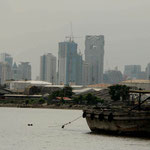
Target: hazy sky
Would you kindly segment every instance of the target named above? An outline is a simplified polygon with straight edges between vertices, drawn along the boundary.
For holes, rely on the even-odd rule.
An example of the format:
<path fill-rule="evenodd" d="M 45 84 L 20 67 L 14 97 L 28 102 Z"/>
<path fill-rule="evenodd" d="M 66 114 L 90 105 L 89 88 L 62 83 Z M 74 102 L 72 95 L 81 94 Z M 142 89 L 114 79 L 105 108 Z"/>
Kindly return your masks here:
<path fill-rule="evenodd" d="M 70 35 L 70 22 L 72 22 L 74 36 L 81 37 L 74 40 L 78 43 L 79 48 L 84 53 L 84 45 L 85 35 L 98 35 L 103 34 L 105 37 L 105 70 L 113 68 L 117 65 L 122 71 L 125 64 L 142 64 L 143 70 L 150 61 L 150 0 L 0 0 L 0 52 L 7 52 L 11 54 L 17 62 L 23 61 L 27 61 L 31 62 L 33 69 L 33 77 L 40 74 L 39 73 L 40 56 L 45 53 L 50 52 L 57 56 L 58 50 L 58 42 L 65 40 L 65 36 Z"/>

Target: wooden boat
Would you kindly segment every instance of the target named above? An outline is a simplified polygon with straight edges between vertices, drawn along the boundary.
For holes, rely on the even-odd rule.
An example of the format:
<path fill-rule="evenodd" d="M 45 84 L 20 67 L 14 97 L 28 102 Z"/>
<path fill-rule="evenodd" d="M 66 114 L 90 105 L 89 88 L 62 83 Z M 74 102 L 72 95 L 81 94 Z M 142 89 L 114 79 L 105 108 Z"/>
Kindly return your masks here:
<path fill-rule="evenodd" d="M 92 132 L 104 132 L 121 134 L 123 133 L 127 134 L 146 135 L 144 134 L 150 135 L 150 109 L 144 109 L 140 106 L 149 99 L 148 97 L 145 101 L 141 101 L 141 97 L 142 91 L 133 91 L 139 93 L 139 104 L 133 107 L 118 107 L 117 109 L 117 106 L 114 108 L 101 107 L 97 109 L 89 109 L 83 110 L 83 118 L 86 118 L 87 123 Z"/>

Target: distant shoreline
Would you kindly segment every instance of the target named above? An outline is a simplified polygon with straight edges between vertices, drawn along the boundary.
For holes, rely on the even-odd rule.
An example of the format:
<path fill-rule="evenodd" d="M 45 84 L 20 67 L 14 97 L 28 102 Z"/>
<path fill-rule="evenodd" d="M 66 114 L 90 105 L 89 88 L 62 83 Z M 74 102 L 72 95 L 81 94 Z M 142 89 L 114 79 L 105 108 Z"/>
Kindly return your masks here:
<path fill-rule="evenodd" d="M 80 105 L 66 105 L 66 104 L 58 106 L 51 104 L 53 105 L 28 105 L 14 104 L 0 104 L 0 108 L 3 107 L 18 108 L 34 108 L 49 109 L 59 109 L 74 110 L 84 110 L 82 109 L 86 108 L 86 106 Z"/>

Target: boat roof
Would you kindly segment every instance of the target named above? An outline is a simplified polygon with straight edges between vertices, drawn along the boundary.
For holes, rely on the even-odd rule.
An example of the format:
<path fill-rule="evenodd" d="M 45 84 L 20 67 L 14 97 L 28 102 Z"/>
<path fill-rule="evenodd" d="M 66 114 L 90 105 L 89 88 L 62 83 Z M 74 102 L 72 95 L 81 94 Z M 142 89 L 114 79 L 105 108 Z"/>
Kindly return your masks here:
<path fill-rule="evenodd" d="M 150 90 L 130 90 L 130 93 L 139 93 L 146 94 L 150 93 Z"/>

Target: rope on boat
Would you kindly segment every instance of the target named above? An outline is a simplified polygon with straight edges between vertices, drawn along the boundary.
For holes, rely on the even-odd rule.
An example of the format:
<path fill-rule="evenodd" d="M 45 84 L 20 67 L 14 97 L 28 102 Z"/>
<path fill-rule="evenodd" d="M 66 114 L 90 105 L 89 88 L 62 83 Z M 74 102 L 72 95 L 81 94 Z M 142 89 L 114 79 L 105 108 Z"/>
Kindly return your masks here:
<path fill-rule="evenodd" d="M 63 126 L 62 124 L 62 128 L 66 127 L 65 126 L 74 122 L 81 118 L 83 116 L 80 116 L 75 119 L 69 122 L 64 124 Z"/>
<path fill-rule="evenodd" d="M 65 126 L 70 124 L 80 119 L 82 116 L 80 116 L 71 121 L 62 125 L 50 126 L 48 127 L 59 127 L 64 128 Z"/>

